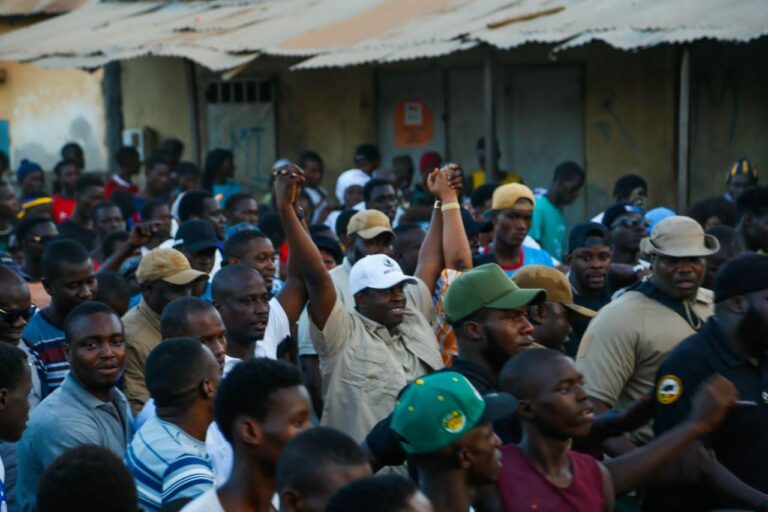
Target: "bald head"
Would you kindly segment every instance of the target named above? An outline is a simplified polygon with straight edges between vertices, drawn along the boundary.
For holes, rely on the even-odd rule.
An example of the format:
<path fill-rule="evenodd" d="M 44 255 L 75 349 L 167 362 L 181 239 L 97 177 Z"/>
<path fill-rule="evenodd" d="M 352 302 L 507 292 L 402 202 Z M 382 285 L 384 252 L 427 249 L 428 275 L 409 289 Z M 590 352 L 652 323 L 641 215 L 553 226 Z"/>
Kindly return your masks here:
<path fill-rule="evenodd" d="M 11 268 L 5 265 L 0 264 L 0 283 L 4 286 L 20 286 L 27 287 L 26 282 L 22 276 Z"/>
<path fill-rule="evenodd" d="M 500 377 L 501 387 L 504 392 L 508 392 L 520 400 L 530 400 L 542 391 L 558 381 L 563 363 L 571 364 L 570 360 L 560 352 L 549 349 L 528 349 L 511 358 L 503 368 Z"/>
<path fill-rule="evenodd" d="M 219 300 L 222 295 L 230 295 L 236 292 L 241 288 L 244 281 L 250 282 L 255 280 L 263 283 L 263 279 L 259 272 L 247 265 L 243 264 L 231 264 L 224 267 L 217 272 L 212 282 L 212 296 L 215 300 Z"/>

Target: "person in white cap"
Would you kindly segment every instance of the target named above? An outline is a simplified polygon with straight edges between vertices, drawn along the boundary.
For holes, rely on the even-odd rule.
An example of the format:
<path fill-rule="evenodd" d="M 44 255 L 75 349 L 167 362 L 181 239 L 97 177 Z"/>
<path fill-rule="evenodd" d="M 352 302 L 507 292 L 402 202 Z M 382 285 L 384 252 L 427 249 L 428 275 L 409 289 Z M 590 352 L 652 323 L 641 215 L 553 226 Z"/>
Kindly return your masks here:
<path fill-rule="evenodd" d="M 405 286 L 417 284 L 417 279 L 404 274 L 395 260 L 384 254 L 370 255 L 360 259 L 352 266 L 349 277 L 349 288 L 355 304 L 355 311 L 348 310 L 341 301 L 317 248 L 301 224 L 293 199 L 295 190 L 303 180 L 303 173 L 296 167 L 293 172 L 278 174 L 275 191 L 279 211 L 292 256 L 296 256 L 303 271 L 310 300 L 308 308 L 312 341 L 319 355 L 325 401 L 322 413 L 322 424 L 341 430 L 360 442 L 374 425 L 392 411 L 398 392 L 410 382 L 443 366 L 436 339 L 424 311 L 406 307 Z"/>
<path fill-rule="evenodd" d="M 714 237 L 705 234 L 699 223 L 689 217 L 673 216 L 658 222 L 650 236 L 641 240 L 641 251 L 650 257 L 653 272 L 649 279 L 640 282 L 615 301 L 603 307 L 589 325 L 581 341 L 576 363 L 585 380 L 585 389 L 594 403 L 596 413 L 625 406 L 631 402 L 648 396 L 654 388 L 657 371 L 668 354 L 683 340 L 696 332 L 713 313 L 713 292 L 700 287 L 705 267 L 704 257 L 718 252 L 719 244 Z M 618 455 L 634 448 L 636 444 L 645 444 L 652 439 L 652 427 L 648 424 L 627 437 L 622 436 L 605 441 L 604 448 L 609 455 Z"/>

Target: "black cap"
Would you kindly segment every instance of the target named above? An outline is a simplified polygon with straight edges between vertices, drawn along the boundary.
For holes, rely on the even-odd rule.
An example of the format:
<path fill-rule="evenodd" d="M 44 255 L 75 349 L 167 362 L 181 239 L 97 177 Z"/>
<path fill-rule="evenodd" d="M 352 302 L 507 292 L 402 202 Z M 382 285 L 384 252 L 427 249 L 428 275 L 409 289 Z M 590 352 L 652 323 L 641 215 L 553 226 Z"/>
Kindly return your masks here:
<path fill-rule="evenodd" d="M 763 255 L 752 252 L 745 252 L 731 260 L 721 267 L 717 274 L 714 286 L 715 302 L 720 302 L 734 296 L 744 295 L 754 292 L 768 289 L 768 255 Z"/>
<path fill-rule="evenodd" d="M 607 245 L 609 242 L 609 233 L 607 228 L 602 224 L 594 222 L 586 222 L 588 223 L 577 224 L 571 231 L 569 237 L 568 252 L 571 253 L 580 248 L 588 246 L 587 239 L 591 237 L 602 237 Z"/>
<path fill-rule="evenodd" d="M 628 213 L 640 213 L 640 209 L 637 207 L 629 203 L 618 203 L 609 207 L 604 213 L 602 221 L 603 224 L 610 229 L 612 225 L 619 217 Z"/>
<path fill-rule="evenodd" d="M 318 235 L 312 235 L 312 240 L 319 249 L 324 249 L 332 254 L 337 264 L 341 263 L 343 258 L 343 254 L 340 246 L 337 241 L 326 236 Z"/>
<path fill-rule="evenodd" d="M 479 221 L 475 220 L 471 213 L 464 208 L 461 208 L 461 218 L 467 238 L 480 233 L 493 231 L 493 224 L 489 221 Z"/>
<path fill-rule="evenodd" d="M 194 219 L 183 222 L 177 231 L 175 238 L 175 247 L 182 247 L 188 252 L 193 253 L 212 248 L 218 247 L 218 243 L 216 233 L 214 227 L 209 221 L 201 219 Z"/>

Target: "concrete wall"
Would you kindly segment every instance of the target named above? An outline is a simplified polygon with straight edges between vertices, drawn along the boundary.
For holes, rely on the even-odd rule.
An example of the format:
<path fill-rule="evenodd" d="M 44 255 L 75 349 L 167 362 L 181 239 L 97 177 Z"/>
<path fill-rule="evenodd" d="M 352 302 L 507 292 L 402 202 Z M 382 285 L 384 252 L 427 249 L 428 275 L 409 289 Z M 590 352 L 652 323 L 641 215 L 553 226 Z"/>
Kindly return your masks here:
<path fill-rule="evenodd" d="M 23 157 L 38 162 L 43 168 L 50 170 L 60 158 L 59 153 L 61 146 L 68 142 L 77 142 L 84 148 L 87 170 L 99 171 L 105 168 L 107 156 L 104 141 L 105 128 L 101 89 L 101 72 L 89 73 L 80 70 L 64 69 L 51 70 L 18 63 L 0 62 L 0 68 L 5 70 L 6 77 L 4 82 L 0 82 L 0 120 L 7 120 L 9 124 L 11 165 L 14 170 Z M 0 33 L 22 27 L 0 21 Z"/>
<path fill-rule="evenodd" d="M 189 99 L 184 60 L 176 58 L 145 57 L 122 62 L 123 112 L 125 129 L 149 127 L 157 132 L 159 144 L 165 138 L 173 137 L 180 139 L 185 145 L 183 159 L 196 161 L 191 145 L 193 125 L 189 115 Z"/>
<path fill-rule="evenodd" d="M 761 173 L 760 182 L 765 185 L 768 166 L 768 145 L 765 140 L 768 129 L 768 70 L 765 63 L 768 52 L 768 41 L 764 39 L 748 45 L 717 45 L 709 43 L 694 46 L 692 51 L 691 96 L 691 180 L 690 197 L 692 202 L 710 196 L 723 194 L 725 190 L 725 172 L 738 157 L 750 158 Z"/>

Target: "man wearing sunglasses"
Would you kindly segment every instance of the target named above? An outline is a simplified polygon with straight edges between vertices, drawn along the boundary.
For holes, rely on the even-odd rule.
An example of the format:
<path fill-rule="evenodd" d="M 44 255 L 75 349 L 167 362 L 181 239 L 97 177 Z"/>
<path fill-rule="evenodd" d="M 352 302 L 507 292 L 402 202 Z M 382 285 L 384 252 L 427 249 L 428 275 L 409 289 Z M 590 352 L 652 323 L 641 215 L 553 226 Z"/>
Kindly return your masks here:
<path fill-rule="evenodd" d="M 22 270 L 27 277 L 32 303 L 41 309 L 49 305 L 51 300 L 42 283 L 43 268 L 42 257 L 46 244 L 59 235 L 57 227 L 49 217 L 27 216 L 15 228 L 16 243 L 23 253 L 24 257 Z"/>
<path fill-rule="evenodd" d="M 603 217 L 603 224 L 608 228 L 613 248 L 613 262 L 634 266 L 641 265 L 646 268 L 650 266 L 648 262 L 640 259 L 640 242 L 647 235 L 646 228 L 646 222 L 641 210 L 637 207 L 628 203 L 618 203 L 608 208 Z"/>

